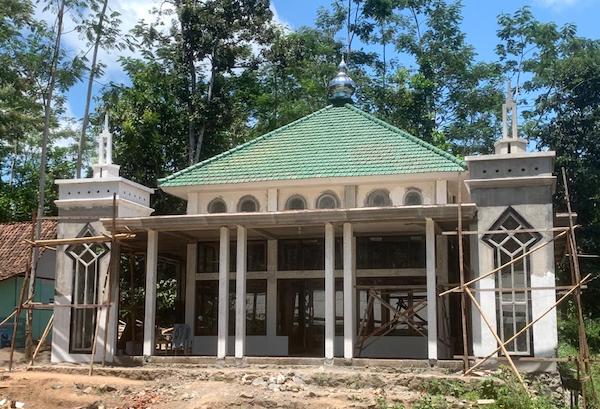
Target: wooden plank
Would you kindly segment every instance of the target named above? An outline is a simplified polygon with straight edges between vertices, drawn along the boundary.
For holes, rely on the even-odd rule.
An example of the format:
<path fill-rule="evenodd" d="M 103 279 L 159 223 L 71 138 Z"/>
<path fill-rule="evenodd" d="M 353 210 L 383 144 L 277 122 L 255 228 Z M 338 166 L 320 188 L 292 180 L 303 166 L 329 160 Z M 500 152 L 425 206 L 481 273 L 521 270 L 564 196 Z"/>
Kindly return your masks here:
<path fill-rule="evenodd" d="M 83 244 L 99 243 L 104 242 L 109 242 L 113 239 L 113 235 L 106 234 L 104 235 L 94 236 L 74 238 L 55 239 L 39 240 L 34 241 L 34 245 L 38 247 L 58 245 Z M 136 235 L 132 233 L 118 233 L 114 235 L 114 240 L 127 240 L 132 239 L 136 237 Z M 26 239 L 25 242 L 29 242 Z"/>
<path fill-rule="evenodd" d="M 540 229 L 536 228 L 527 229 L 507 230 L 493 230 L 471 231 L 463 231 L 462 234 L 465 235 L 493 234 L 511 233 L 525 233 L 548 232 L 561 232 L 569 229 L 569 227 L 557 227 L 553 228 L 544 228 Z M 442 235 L 453 236 L 457 235 L 459 231 L 445 231 L 441 233 Z M 579 225 L 575 227 L 580 227 Z"/>

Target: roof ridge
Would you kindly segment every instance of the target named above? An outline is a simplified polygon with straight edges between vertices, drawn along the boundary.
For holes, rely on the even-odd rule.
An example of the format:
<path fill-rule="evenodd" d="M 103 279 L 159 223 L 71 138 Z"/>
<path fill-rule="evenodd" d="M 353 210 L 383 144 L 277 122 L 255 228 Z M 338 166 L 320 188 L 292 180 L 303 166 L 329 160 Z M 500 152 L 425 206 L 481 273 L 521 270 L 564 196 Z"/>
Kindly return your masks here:
<path fill-rule="evenodd" d="M 159 185 L 167 181 L 217 160 L 223 157 L 228 156 L 236 152 L 261 141 L 267 139 L 280 132 L 317 115 L 333 107 L 333 105 L 328 105 L 323 108 L 297 119 L 287 124 L 268 132 L 242 144 L 236 146 L 228 150 L 197 163 L 189 166 L 181 170 L 163 178 L 158 179 Z"/>
<path fill-rule="evenodd" d="M 428 142 L 384 121 L 369 113 L 358 108 L 351 104 L 345 104 L 346 107 L 365 117 L 371 121 L 405 137 L 418 144 L 450 160 L 464 168 L 466 166 L 465 162 L 453 155 L 443 150 Z"/>

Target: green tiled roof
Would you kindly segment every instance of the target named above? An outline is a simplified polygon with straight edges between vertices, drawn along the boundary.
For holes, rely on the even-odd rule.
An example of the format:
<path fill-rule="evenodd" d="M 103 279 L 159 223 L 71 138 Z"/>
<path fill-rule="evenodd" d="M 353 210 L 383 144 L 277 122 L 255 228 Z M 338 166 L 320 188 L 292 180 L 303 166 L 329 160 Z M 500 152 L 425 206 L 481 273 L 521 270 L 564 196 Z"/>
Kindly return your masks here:
<path fill-rule="evenodd" d="M 330 105 L 309 115 L 223 153 L 178 172 L 159 181 L 160 187 L 241 183 L 280 180 L 293 180 L 315 178 L 388 175 L 433 172 L 449 172 L 465 170 L 464 163 L 452 155 L 433 146 L 360 110 L 351 104 L 339 106 Z"/>

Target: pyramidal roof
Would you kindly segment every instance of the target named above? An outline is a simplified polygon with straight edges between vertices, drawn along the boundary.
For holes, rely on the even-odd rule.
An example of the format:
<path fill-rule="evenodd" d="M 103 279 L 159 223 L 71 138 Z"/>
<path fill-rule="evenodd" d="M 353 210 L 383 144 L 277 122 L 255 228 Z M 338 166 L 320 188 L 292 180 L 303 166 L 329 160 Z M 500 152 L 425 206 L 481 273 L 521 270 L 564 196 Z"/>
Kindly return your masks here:
<path fill-rule="evenodd" d="M 340 177 L 351 177 L 465 171 L 465 163 L 450 154 L 381 120 L 349 104 L 331 105 L 232 149 L 159 180 L 160 187 L 246 183 L 250 182 Z"/>

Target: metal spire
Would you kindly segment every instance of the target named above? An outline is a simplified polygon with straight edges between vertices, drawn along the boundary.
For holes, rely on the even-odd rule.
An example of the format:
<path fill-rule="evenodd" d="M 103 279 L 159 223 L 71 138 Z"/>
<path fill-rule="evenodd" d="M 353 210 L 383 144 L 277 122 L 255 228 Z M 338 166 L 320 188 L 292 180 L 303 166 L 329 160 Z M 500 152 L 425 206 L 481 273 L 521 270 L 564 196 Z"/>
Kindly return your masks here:
<path fill-rule="evenodd" d="M 333 103 L 352 103 L 352 97 L 356 88 L 354 81 L 350 77 L 347 72 L 347 66 L 343 56 L 338 67 L 338 73 L 329 83 L 328 88 L 330 101 Z"/>

